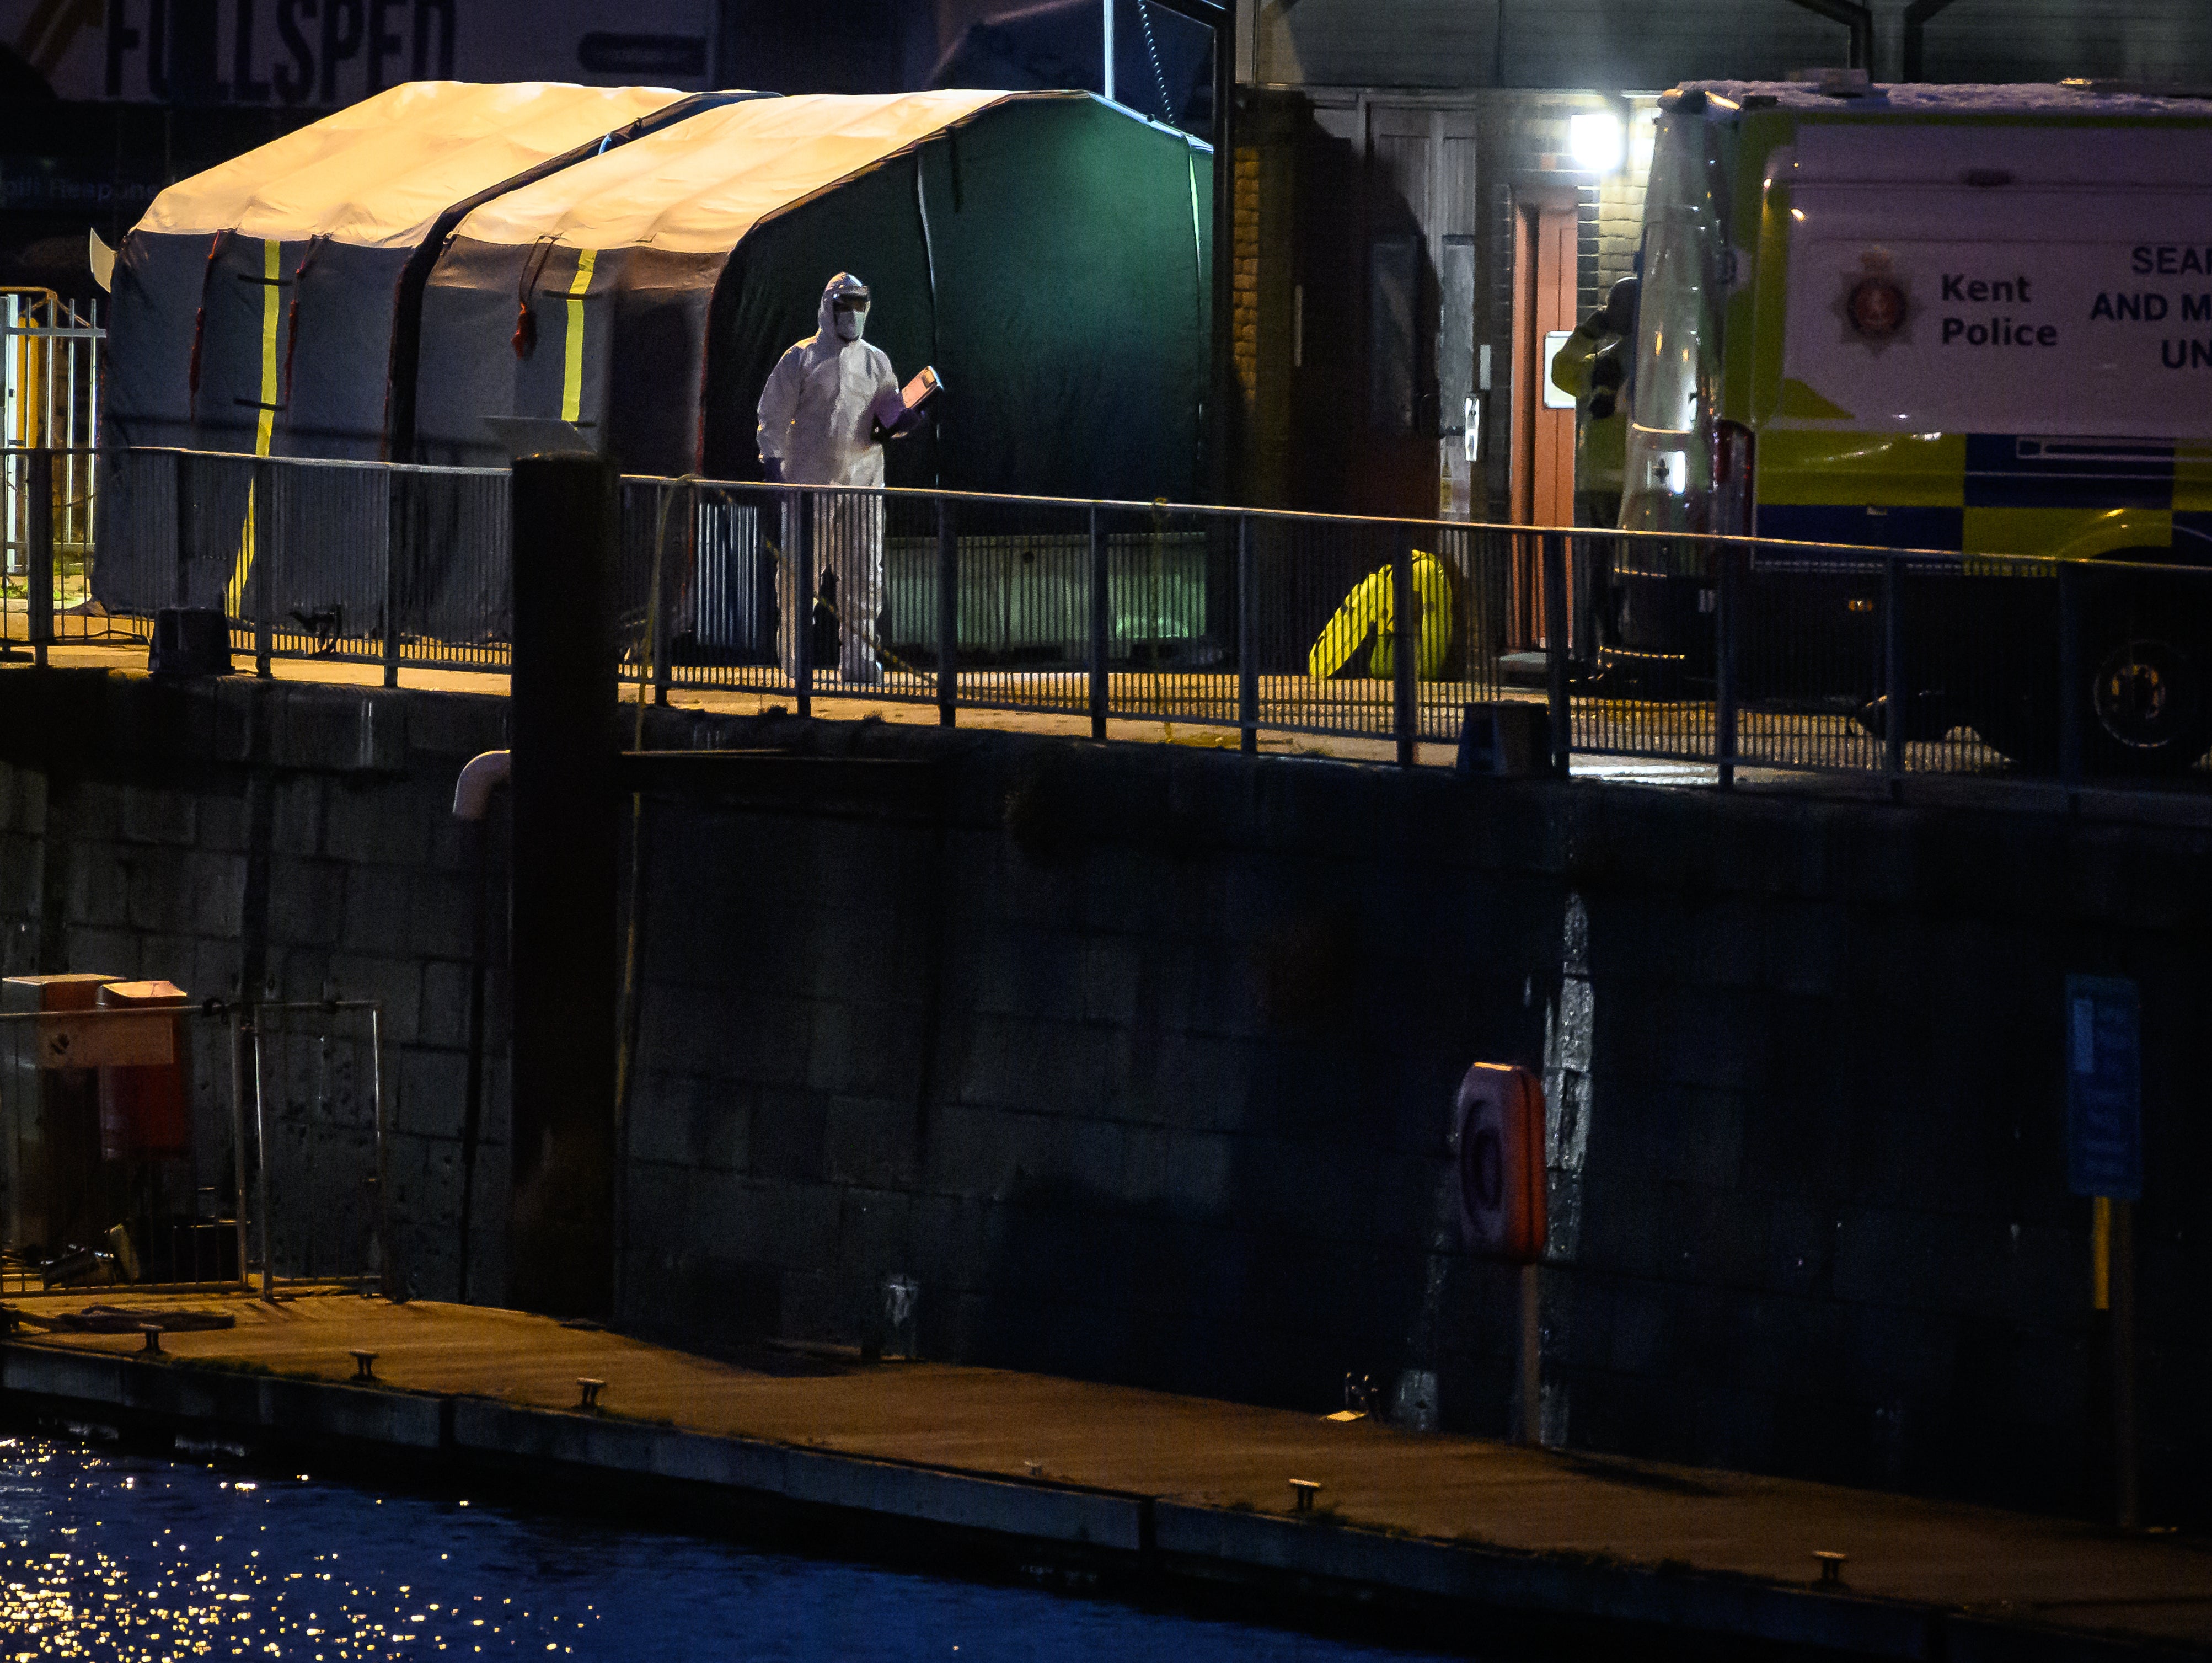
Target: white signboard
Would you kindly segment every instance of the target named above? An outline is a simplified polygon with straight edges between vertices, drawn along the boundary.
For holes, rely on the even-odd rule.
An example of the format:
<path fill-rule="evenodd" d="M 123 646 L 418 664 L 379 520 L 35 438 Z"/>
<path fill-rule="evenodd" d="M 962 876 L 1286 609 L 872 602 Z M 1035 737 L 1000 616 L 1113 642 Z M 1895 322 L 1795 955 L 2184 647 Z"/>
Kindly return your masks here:
<path fill-rule="evenodd" d="M 1576 407 L 1576 399 L 1572 394 L 1557 387 L 1552 377 L 1555 360 L 1571 336 L 1572 331 L 1553 331 L 1544 334 L 1540 385 L 1544 408 L 1571 410 Z"/>
<path fill-rule="evenodd" d="M 0 37 L 64 99 L 330 108 L 344 106 L 398 82 L 414 79 L 534 80 L 702 89 L 712 85 L 714 0 L 628 0 L 617 8 L 590 0 L 537 0 L 523 8 L 499 0 L 105 0 L 105 3 L 54 3 L 52 0 L 0 0 Z"/>
<path fill-rule="evenodd" d="M 1854 235 L 1798 237 L 1790 252 L 1784 373 L 1808 390 L 1785 393 L 1784 412 L 1817 427 L 1822 415 L 1863 430 L 2021 433 L 2173 439 L 2212 437 L 2212 198 L 2175 198 L 2167 214 L 2144 213 L 2140 203 L 2094 241 L 2059 240 L 2097 232 L 2100 204 L 2081 199 L 2050 226 L 2052 240 L 2013 235 L 1979 241 L 1883 235 L 1858 215 Z"/>

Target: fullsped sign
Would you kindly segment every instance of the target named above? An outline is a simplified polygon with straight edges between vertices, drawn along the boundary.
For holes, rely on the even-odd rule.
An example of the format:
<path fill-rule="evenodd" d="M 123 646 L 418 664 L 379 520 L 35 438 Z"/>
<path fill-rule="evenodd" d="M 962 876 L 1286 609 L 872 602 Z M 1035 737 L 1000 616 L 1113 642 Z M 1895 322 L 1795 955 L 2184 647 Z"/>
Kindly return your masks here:
<path fill-rule="evenodd" d="M 481 0 L 129 0 L 58 4 L 52 0 L 0 0 L 0 36 L 60 99 L 336 108 L 408 80 L 550 81 L 699 88 L 712 84 L 711 45 L 715 12 L 710 0 L 629 0 L 618 9 L 580 0 L 538 0 L 526 9 Z"/>
<path fill-rule="evenodd" d="M 2140 202 L 2119 217 L 2154 222 L 2117 228 L 2075 202 L 2071 218 L 2049 220 L 2049 241 L 1802 241 L 1792 249 L 1785 371 L 1840 413 L 1827 419 L 1863 429 L 1933 432 L 2018 432 L 2171 439 L 2212 436 L 2212 196 L 2168 197 L 2164 213 L 2147 216 Z M 2139 237 L 2106 235 L 2115 228 L 2157 233 Z"/>

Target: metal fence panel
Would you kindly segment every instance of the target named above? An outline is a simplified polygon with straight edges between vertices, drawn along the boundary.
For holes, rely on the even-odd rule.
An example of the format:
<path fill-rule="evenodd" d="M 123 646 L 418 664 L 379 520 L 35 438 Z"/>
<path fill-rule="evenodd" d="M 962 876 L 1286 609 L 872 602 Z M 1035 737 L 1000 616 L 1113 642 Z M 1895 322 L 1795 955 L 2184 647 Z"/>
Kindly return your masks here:
<path fill-rule="evenodd" d="M 1548 706 L 1566 750 L 1746 769 L 2053 779 L 2163 777 L 2190 768 L 2212 739 L 2212 575 L 2188 570 L 1608 531 L 1497 527 L 1174 505 L 633 478 L 623 481 L 617 602 L 626 673 L 655 694 L 742 692 L 811 708 L 814 697 L 934 702 L 946 722 L 963 705 L 1087 720 L 1094 734 L 1130 721 L 1268 731 L 1392 742 L 1403 762 L 1459 738 L 1468 705 L 1522 701 Z M 161 605 L 223 606 L 242 651 L 383 660 L 388 683 L 406 666 L 502 670 L 513 621 L 505 471 L 390 466 L 184 452 L 118 452 L 99 457 L 92 588 L 129 629 Z M 56 576 L 56 619 L 72 591 Z"/>
<path fill-rule="evenodd" d="M 173 1031 L 174 1083 L 145 1081 L 166 1068 L 58 1066 L 56 1039 L 85 1057 L 148 1014 L 112 1009 L 37 1009 L 42 993 L 29 983 L 11 983 L 0 1027 L 0 1215 L 5 1215 L 0 1291 L 18 1293 L 118 1284 L 324 1282 L 381 1282 L 389 1273 L 380 1010 L 374 1002 L 338 1001 L 158 1008 L 149 1017 Z"/>

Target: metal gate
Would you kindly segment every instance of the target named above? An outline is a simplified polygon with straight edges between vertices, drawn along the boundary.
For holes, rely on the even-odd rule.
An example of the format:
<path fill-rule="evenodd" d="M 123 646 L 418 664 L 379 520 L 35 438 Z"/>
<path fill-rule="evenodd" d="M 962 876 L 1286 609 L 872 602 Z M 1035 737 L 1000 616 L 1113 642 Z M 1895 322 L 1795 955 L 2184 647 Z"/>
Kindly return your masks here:
<path fill-rule="evenodd" d="M 55 610 L 60 612 L 85 602 L 92 542 L 100 378 L 105 336 L 98 302 L 75 303 L 45 289 L 0 289 L 0 555 L 3 555 L 6 618 L 19 626 L 0 633 L 21 637 L 27 611 L 31 543 L 42 512 L 50 513 L 54 553 Z M 40 480 L 31 450 L 52 451 L 50 483 Z M 40 488 L 49 494 L 44 508 L 36 499 Z"/>
<path fill-rule="evenodd" d="M 371 999 L 194 1004 L 171 984 L 66 975 L 9 978 L 0 986 L 0 1294 L 12 1295 L 120 1285 L 173 1289 L 311 1284 L 391 1287 L 386 1219 L 380 1005 Z"/>

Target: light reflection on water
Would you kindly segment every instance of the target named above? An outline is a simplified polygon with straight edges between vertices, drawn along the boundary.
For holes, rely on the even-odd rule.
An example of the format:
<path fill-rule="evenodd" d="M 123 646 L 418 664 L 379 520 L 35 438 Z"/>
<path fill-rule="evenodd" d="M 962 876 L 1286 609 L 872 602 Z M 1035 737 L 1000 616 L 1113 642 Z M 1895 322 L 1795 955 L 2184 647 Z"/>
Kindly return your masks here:
<path fill-rule="evenodd" d="M 137 1663 L 204 1657 L 254 1657 L 328 1663 L 434 1655 L 641 1660 L 729 1658 L 805 1663 L 860 1655 L 998 1660 L 1157 1658 L 1189 1663 L 1257 1660 L 1337 1663 L 1407 1655 L 1255 1627 L 1151 1613 L 1108 1603 L 750 1550 L 729 1544 L 301 1478 L 252 1477 L 65 1442 L 18 1437 L 0 1443 L 0 1663 L 63 1656 Z"/>

